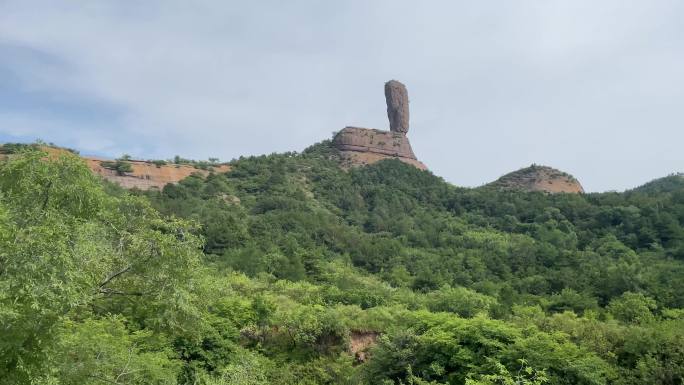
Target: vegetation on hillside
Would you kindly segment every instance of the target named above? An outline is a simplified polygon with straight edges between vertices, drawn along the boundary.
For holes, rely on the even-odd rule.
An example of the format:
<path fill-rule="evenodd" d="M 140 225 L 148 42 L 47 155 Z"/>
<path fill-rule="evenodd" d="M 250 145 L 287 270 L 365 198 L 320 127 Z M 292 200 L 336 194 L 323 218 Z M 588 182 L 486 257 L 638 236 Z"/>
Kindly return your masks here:
<path fill-rule="evenodd" d="M 338 167 L 333 149 L 324 143 L 301 152 L 235 159 L 230 173 L 191 177 L 160 192 L 129 193 L 98 180 L 77 157 L 66 154 L 53 159 L 31 150 L 0 165 L 0 322 L 5 334 L 0 341 L 0 379 L 9 384 L 434 384 L 682 384 L 684 371 L 684 190 L 591 194 L 549 194 L 458 188 L 429 173 L 391 159 L 346 172 Z M 363 355 L 349 353 L 359 333 L 371 333 L 380 337 Z"/>
<path fill-rule="evenodd" d="M 58 146 L 52 142 L 48 143 L 39 139 L 32 143 L 6 143 L 0 144 L 0 155 L 7 155 L 19 153 L 28 150 L 53 149 L 57 149 L 70 152 L 74 154 L 78 154 L 78 151 L 70 148 L 62 147 Z"/>
<path fill-rule="evenodd" d="M 197 169 L 210 171 L 214 169 L 214 167 L 225 165 L 229 163 L 221 163 L 218 158 L 210 158 L 206 161 L 199 161 L 186 159 L 176 155 L 173 159 L 164 160 L 160 159 L 153 159 L 135 162 L 145 162 L 153 164 L 158 168 L 168 165 L 174 165 L 177 167 L 181 165 L 191 166 Z M 125 154 L 113 161 L 101 161 L 100 165 L 105 168 L 115 171 L 121 176 L 134 171 L 131 163 L 133 160 L 130 155 Z"/>
<path fill-rule="evenodd" d="M 674 173 L 665 177 L 659 178 L 649 182 L 632 190 L 637 192 L 644 193 L 669 193 L 684 189 L 684 173 Z"/>

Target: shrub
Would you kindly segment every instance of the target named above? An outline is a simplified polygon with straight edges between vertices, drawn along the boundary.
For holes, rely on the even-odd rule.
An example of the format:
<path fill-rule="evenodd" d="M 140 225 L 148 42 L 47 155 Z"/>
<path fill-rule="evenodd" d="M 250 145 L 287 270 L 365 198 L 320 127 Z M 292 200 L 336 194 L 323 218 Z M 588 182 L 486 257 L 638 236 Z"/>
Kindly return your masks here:
<path fill-rule="evenodd" d="M 115 160 L 117 161 L 103 161 L 99 163 L 104 168 L 116 171 L 118 175 L 123 175 L 126 173 L 132 172 L 133 170 L 131 163 L 120 159 Z"/>

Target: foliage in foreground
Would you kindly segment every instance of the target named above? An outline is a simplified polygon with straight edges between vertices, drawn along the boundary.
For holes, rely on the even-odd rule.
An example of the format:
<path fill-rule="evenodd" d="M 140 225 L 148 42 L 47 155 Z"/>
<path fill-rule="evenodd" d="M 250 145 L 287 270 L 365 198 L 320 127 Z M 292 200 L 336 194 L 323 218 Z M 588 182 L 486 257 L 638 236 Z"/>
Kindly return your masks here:
<path fill-rule="evenodd" d="M 680 278 L 684 270 L 684 191 L 676 189 L 581 195 L 545 195 L 456 188 L 429 174 L 392 160 L 349 172 L 340 171 L 328 146 L 320 145 L 301 153 L 237 159 L 231 173 L 190 178 L 159 193 L 130 194 L 97 180 L 75 155 L 47 158 L 41 152 L 27 151 L 0 166 L 0 383 L 15 384 L 522 384 L 681 384 L 684 377 L 684 288 Z M 349 352 L 362 334 L 380 335 L 362 362 Z"/>

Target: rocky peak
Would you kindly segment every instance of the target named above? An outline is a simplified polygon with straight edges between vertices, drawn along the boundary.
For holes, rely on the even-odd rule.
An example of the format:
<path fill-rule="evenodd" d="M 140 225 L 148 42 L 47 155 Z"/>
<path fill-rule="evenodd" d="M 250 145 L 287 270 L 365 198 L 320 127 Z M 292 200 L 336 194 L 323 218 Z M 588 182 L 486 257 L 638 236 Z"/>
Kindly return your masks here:
<path fill-rule="evenodd" d="M 395 80 L 389 80 L 385 85 L 385 94 L 387 105 L 387 112 L 390 125 L 390 131 L 386 131 L 374 129 L 357 127 L 346 127 L 333 137 L 333 144 L 340 152 L 343 166 L 346 167 L 367 165 L 384 159 L 393 158 L 412 165 L 421 169 L 426 169 L 425 165 L 417 160 L 406 135 L 409 128 L 409 103 L 407 89 L 403 84 Z"/>
<path fill-rule="evenodd" d="M 406 134 L 409 129 L 409 104 L 408 93 L 405 85 L 398 81 L 394 80 L 391 80 L 385 83 L 385 94 L 387 106 L 387 112 L 390 124 L 390 131 Z"/>

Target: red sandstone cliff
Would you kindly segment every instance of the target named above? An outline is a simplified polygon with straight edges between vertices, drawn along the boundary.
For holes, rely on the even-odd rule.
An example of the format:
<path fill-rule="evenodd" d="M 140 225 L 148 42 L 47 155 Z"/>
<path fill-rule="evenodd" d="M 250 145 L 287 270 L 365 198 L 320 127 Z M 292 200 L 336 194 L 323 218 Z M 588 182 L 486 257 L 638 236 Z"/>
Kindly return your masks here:
<path fill-rule="evenodd" d="M 92 171 L 100 176 L 125 188 L 137 188 L 143 190 L 154 189 L 162 189 L 165 185 L 170 183 L 174 184 L 195 173 L 207 176 L 210 171 L 196 168 L 190 165 L 179 165 L 175 164 L 157 165 L 151 162 L 138 160 L 132 160 L 128 161 L 132 167 L 132 171 L 120 174 L 117 171 L 105 168 L 101 164 L 105 159 L 90 157 L 84 157 L 84 159 Z M 226 165 L 213 166 L 211 171 L 217 172 L 226 172 L 230 171 L 230 166 Z"/>
<path fill-rule="evenodd" d="M 346 127 L 334 136 L 333 140 L 333 144 L 340 152 L 343 167 L 360 166 L 374 163 L 382 159 L 394 158 L 424 170 L 426 166 L 418 160 L 414 154 L 407 137 L 403 133 L 397 132 L 355 127 Z"/>

